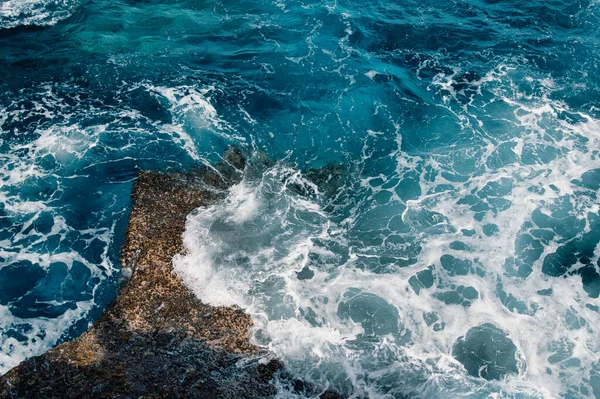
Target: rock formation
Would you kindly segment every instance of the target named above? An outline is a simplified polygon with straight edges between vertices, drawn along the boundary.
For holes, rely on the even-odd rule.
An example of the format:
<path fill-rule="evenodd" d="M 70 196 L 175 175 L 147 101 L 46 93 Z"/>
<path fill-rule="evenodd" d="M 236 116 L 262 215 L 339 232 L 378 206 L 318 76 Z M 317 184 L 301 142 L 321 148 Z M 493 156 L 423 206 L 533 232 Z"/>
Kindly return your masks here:
<path fill-rule="evenodd" d="M 214 169 L 208 168 L 192 173 L 141 172 L 134 185 L 132 209 L 125 241 L 121 254 L 122 265 L 132 271 L 131 279 L 124 285 L 115 301 L 89 331 L 72 341 L 60 345 L 41 356 L 27 360 L 0 379 L 0 398 L 81 398 L 130 397 L 261 398 L 273 395 L 275 391 L 269 381 L 281 365 L 278 361 L 261 362 L 258 348 L 248 342 L 248 329 L 252 323 L 251 318 L 238 308 L 208 306 L 198 300 L 172 271 L 171 261 L 173 256 L 183 250 L 181 238 L 187 214 L 197 207 L 207 205 L 218 198 L 219 190 L 227 186 L 243 168 L 244 160 L 239 151 L 229 150 L 224 162 Z"/>
<path fill-rule="evenodd" d="M 245 159 L 239 150 L 230 147 L 221 162 L 214 167 L 202 167 L 190 173 L 140 172 L 132 191 L 133 204 L 121 257 L 124 275 L 131 273 L 131 277 L 122 287 L 116 299 L 89 331 L 72 341 L 61 344 L 41 356 L 27 360 L 0 378 L 0 398 L 204 398 L 266 398 L 275 395 L 275 388 L 271 381 L 275 373 L 280 373 L 280 380 L 286 382 L 299 394 L 314 397 L 319 394 L 315 387 L 293 378 L 284 370 L 281 362 L 274 359 L 249 342 L 247 333 L 253 322 L 241 309 L 234 307 L 213 307 L 200 302 L 172 271 L 172 257 L 184 250 L 182 238 L 187 215 L 195 208 L 213 203 L 225 194 L 226 188 L 240 179 L 245 166 Z M 320 398 L 335 399 L 340 397 L 334 392 L 328 390 L 321 394 Z"/>

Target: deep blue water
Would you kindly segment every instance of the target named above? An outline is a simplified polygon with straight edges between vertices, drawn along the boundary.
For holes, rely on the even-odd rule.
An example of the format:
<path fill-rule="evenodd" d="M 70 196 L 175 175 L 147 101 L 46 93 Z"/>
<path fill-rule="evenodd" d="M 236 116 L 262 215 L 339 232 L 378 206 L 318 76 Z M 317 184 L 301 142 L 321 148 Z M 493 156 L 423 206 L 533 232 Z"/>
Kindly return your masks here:
<path fill-rule="evenodd" d="M 218 304 L 239 304 L 256 320 L 252 339 L 281 357 L 294 375 L 354 397 L 501 398 L 600 398 L 600 276 L 598 263 L 600 235 L 600 5 L 597 1 L 513 0 L 417 1 L 175 0 L 0 0 L 0 373 L 85 330 L 115 296 L 120 272 L 118 254 L 125 230 L 133 181 L 139 169 L 185 170 L 200 163 L 215 162 L 230 144 L 240 147 L 251 157 L 244 181 L 232 188 L 225 202 L 191 214 L 184 237 L 189 254 L 174 260 L 175 270 L 203 301 Z M 310 179 L 310 168 L 330 166 L 332 181 L 317 188 Z M 303 397 L 277 380 L 281 397 Z M 278 162 L 272 167 L 261 166 L 262 151 Z"/>

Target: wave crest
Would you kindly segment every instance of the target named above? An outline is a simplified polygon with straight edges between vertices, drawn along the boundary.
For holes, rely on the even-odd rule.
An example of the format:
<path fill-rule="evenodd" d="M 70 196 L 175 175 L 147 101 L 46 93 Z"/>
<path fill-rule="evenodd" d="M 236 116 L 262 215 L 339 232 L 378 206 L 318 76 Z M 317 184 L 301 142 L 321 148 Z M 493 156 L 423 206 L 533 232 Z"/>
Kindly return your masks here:
<path fill-rule="evenodd" d="M 0 29 L 6 29 L 21 26 L 50 26 L 71 16 L 73 12 L 79 5 L 79 1 L 75 0 L 11 0 L 0 3 Z"/>

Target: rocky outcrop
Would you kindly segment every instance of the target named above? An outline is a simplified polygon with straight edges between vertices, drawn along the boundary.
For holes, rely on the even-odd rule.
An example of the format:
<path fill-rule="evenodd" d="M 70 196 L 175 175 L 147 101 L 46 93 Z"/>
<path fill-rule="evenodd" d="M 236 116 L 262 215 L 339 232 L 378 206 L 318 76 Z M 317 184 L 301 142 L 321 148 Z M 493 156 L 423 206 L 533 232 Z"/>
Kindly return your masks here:
<path fill-rule="evenodd" d="M 219 164 L 187 173 L 141 171 L 133 187 L 132 196 L 133 203 L 121 257 L 124 276 L 130 275 L 114 302 L 88 332 L 70 342 L 63 343 L 41 356 L 27 360 L 0 378 L 0 398 L 217 398 L 265 398 L 275 396 L 275 387 L 270 383 L 275 374 L 279 372 L 279 381 L 300 397 L 318 397 L 322 399 L 339 399 L 340 395 L 330 390 L 324 391 L 295 378 L 285 371 L 281 362 L 271 357 L 249 342 L 248 331 L 252 324 L 250 317 L 237 307 L 213 307 L 200 302 L 172 271 L 172 257 L 184 251 L 182 240 L 187 215 L 195 208 L 213 203 L 223 196 L 229 186 L 241 179 L 247 161 L 239 150 L 230 147 Z M 311 171 L 318 183 L 328 183 L 337 170 Z M 264 168 L 272 164 L 263 153 L 256 159 Z"/>
<path fill-rule="evenodd" d="M 108 397 L 135 398 L 141 397 L 152 398 L 186 397 L 203 398 L 262 398 L 271 396 L 276 392 L 269 382 L 282 365 L 279 361 L 260 362 L 260 350 L 248 342 L 248 329 L 253 322 L 241 309 L 229 307 L 211 307 L 199 301 L 172 271 L 172 257 L 183 250 L 182 239 L 187 214 L 197 207 L 209 204 L 219 198 L 219 191 L 236 179 L 245 162 L 239 151 L 229 150 L 225 157 L 225 161 L 215 168 L 205 168 L 193 173 L 142 172 L 134 184 L 132 210 L 121 256 L 123 266 L 131 271 L 131 278 L 122 288 L 116 300 L 90 330 L 75 340 L 60 345 L 41 356 L 27 360 L 0 379 L 0 398 L 104 398 Z"/>

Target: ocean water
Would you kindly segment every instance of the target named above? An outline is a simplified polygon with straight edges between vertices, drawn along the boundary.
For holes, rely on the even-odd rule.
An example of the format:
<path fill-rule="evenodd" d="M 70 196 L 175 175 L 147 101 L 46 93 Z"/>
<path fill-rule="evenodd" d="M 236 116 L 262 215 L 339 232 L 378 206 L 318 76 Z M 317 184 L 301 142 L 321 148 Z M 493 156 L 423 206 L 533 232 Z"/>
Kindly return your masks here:
<path fill-rule="evenodd" d="M 214 0 L 0 0 L 0 374 L 88 328 L 116 294 L 120 271 L 118 256 L 130 207 L 129 192 L 139 169 L 181 170 L 217 160 L 231 144 L 240 148 L 250 157 L 243 181 L 230 189 L 224 202 L 191 213 L 184 234 L 187 255 L 174 258 L 174 269 L 201 300 L 213 304 L 240 305 L 255 319 L 252 340 L 282 359 L 292 375 L 313 383 L 319 392 L 331 387 L 351 398 L 600 398 L 600 202 L 600 5 L 599 1 L 400 0 Z M 275 381 L 281 398 L 310 396 L 283 378 Z"/>

